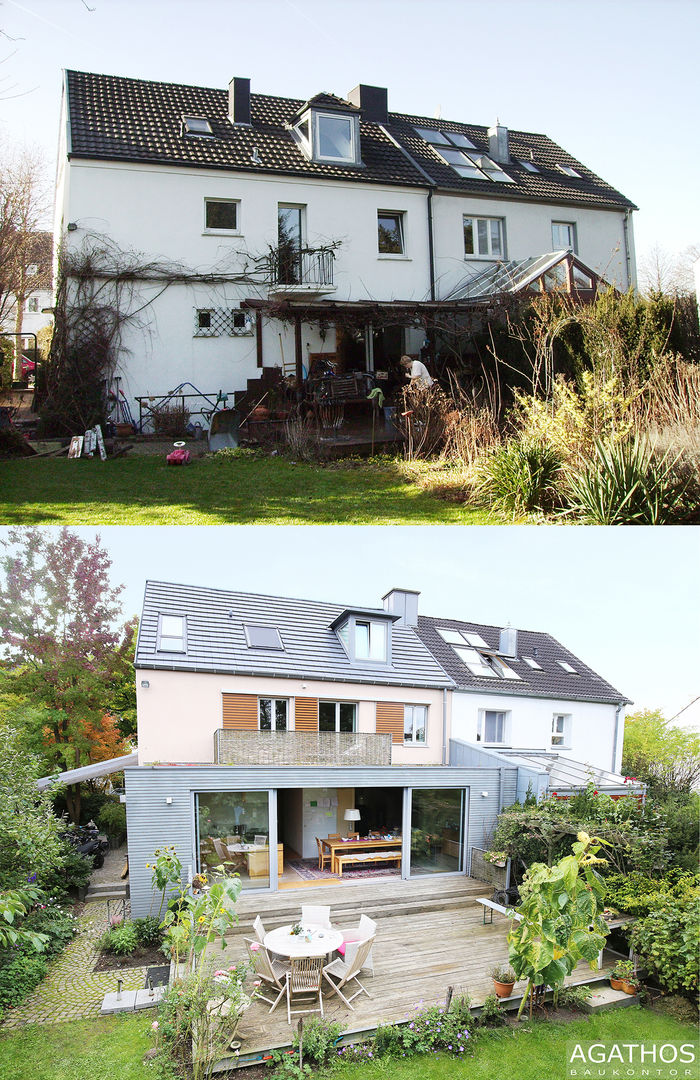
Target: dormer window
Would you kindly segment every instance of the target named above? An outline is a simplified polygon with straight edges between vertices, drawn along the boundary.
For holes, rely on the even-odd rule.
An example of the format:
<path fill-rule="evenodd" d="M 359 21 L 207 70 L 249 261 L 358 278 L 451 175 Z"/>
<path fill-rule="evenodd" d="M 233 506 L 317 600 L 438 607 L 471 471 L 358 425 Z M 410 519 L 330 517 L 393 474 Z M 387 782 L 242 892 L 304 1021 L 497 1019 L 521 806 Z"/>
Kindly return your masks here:
<path fill-rule="evenodd" d="M 387 657 L 387 623 L 355 620 L 355 658 L 362 660 L 375 660 L 386 663 Z"/>
<path fill-rule="evenodd" d="M 186 620 L 184 616 L 160 615 L 158 631 L 158 652 L 186 653 Z"/>
<path fill-rule="evenodd" d="M 352 164 L 360 164 L 359 143 L 359 117 L 353 113 L 327 111 L 311 107 L 294 126 L 294 132 L 308 158 L 320 162 Z"/>
<path fill-rule="evenodd" d="M 373 612 L 361 609 L 355 610 L 347 609 L 331 625 L 331 629 L 335 631 L 349 660 L 353 663 L 387 665 L 391 663 L 391 624 L 397 620 L 397 616 L 375 617 Z"/>

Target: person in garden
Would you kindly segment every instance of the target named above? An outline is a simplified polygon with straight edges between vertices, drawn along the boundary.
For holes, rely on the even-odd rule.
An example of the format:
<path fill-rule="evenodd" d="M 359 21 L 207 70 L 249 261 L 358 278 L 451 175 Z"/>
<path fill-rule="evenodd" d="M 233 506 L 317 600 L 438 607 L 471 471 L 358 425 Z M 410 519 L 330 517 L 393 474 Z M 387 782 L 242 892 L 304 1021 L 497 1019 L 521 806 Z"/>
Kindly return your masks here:
<path fill-rule="evenodd" d="M 400 362 L 406 374 L 406 378 L 410 379 L 411 385 L 416 385 L 428 388 L 433 385 L 433 380 L 428 371 L 427 367 L 419 360 L 413 360 L 409 355 L 402 355 Z"/>

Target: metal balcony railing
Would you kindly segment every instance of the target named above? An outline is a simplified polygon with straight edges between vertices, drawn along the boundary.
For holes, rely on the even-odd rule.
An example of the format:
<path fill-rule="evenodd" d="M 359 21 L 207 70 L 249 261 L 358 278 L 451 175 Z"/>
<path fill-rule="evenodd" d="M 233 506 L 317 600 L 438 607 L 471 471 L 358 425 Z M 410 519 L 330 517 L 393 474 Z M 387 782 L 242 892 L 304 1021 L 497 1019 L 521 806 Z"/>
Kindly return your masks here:
<path fill-rule="evenodd" d="M 272 254 L 270 261 L 270 283 L 273 288 L 297 286 L 300 290 L 317 291 L 334 288 L 333 272 L 334 266 L 334 251 L 325 249 L 305 249 L 299 250 L 281 247 Z"/>
<path fill-rule="evenodd" d="M 214 763 L 233 765 L 317 765 L 340 766 L 347 765 L 370 766 L 391 766 L 391 736 L 382 734 L 326 732 L 235 731 L 227 729 L 219 729 L 215 732 L 214 745 Z"/>

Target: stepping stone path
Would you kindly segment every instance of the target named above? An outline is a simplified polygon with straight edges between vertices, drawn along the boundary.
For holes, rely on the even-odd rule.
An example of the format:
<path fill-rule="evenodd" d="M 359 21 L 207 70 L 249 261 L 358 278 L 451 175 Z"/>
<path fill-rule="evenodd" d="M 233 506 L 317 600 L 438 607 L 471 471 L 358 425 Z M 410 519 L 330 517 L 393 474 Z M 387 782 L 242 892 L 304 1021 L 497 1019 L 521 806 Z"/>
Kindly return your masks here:
<path fill-rule="evenodd" d="M 46 977 L 21 1004 L 7 1012 L 2 1027 L 17 1028 L 30 1023 L 58 1023 L 75 1019 L 99 1016 L 104 994 L 117 989 L 117 977 L 122 978 L 125 991 L 144 988 L 147 967 L 143 967 L 111 972 L 94 972 L 94 966 L 99 954 L 95 945 L 108 926 L 107 901 L 98 901 L 87 905 L 79 920 L 78 936 L 50 963 Z M 127 902 L 127 919 L 130 907 Z"/>

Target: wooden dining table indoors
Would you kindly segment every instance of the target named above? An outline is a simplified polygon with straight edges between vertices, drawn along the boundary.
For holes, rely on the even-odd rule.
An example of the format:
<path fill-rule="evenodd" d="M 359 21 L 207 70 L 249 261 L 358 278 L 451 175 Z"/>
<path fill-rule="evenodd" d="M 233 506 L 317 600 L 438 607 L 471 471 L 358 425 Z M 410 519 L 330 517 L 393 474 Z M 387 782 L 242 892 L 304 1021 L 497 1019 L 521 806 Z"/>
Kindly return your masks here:
<path fill-rule="evenodd" d="M 322 839 L 321 843 L 331 852 L 331 869 L 334 874 L 338 872 L 337 858 L 344 854 L 357 853 L 369 853 L 373 851 L 386 851 L 400 849 L 402 844 L 402 837 L 396 837 L 391 839 L 385 838 L 339 840 Z"/>

